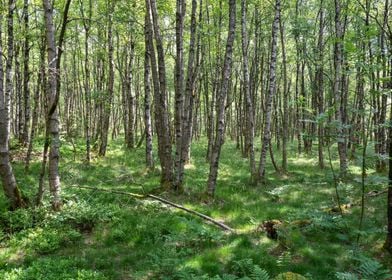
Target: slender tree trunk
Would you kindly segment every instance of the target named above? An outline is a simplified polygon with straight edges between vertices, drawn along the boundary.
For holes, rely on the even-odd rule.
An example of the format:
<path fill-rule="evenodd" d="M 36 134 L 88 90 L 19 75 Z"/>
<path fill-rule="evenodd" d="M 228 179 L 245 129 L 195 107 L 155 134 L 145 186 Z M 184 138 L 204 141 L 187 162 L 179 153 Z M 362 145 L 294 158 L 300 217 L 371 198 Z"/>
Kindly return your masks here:
<path fill-rule="evenodd" d="M 108 6 L 108 28 L 107 32 L 108 48 L 108 65 L 109 63 L 108 74 L 107 95 L 104 104 L 103 115 L 100 139 L 101 140 L 98 154 L 101 156 L 105 156 L 106 154 L 108 142 L 108 137 L 110 122 L 110 118 L 112 110 L 112 105 L 114 93 L 114 66 L 113 55 L 114 51 L 113 42 L 113 22 L 114 2 L 109 1 Z"/>
<path fill-rule="evenodd" d="M 248 53 L 248 43 L 249 43 L 247 35 L 247 16 L 246 18 L 247 10 L 247 4 L 246 0 L 242 0 L 241 3 L 241 35 L 242 48 L 243 80 L 243 87 L 245 96 L 246 110 L 246 135 L 245 142 L 246 140 L 245 148 L 246 154 L 249 158 L 250 163 L 251 181 L 254 182 L 256 174 L 256 168 L 254 146 L 254 124 L 253 103 L 251 95 L 250 82 L 249 72 Z"/>
<path fill-rule="evenodd" d="M 388 190 L 387 211 L 387 217 L 388 221 L 387 226 L 387 237 L 385 245 L 385 247 L 391 254 L 392 252 L 392 105 L 390 109 L 389 124 L 388 132 L 389 134 L 389 172 L 388 177 L 389 181 L 388 184 Z M 389 51 L 390 57 L 390 76 L 392 76 L 392 52 L 391 50 Z M 390 80 L 388 86 L 391 93 L 392 93 L 392 83 Z M 392 34 L 389 34 L 390 38 L 390 43 L 392 43 Z M 386 0 L 386 7 L 388 7 L 388 0 Z"/>
<path fill-rule="evenodd" d="M 380 108 L 378 109 L 379 113 L 378 128 L 377 134 L 378 134 L 379 149 L 378 150 L 379 154 L 379 158 L 376 163 L 376 170 L 379 172 L 385 172 L 387 167 L 386 162 L 384 158 L 386 154 L 386 134 L 385 127 L 387 112 L 387 100 L 388 96 L 386 94 L 382 94 Z M 386 0 L 385 3 L 383 20 L 382 29 L 380 36 L 380 45 L 381 53 L 380 62 L 382 65 L 382 70 L 383 88 L 387 93 L 388 87 L 388 83 L 391 83 L 388 80 L 388 58 L 387 60 L 388 49 L 386 41 L 386 35 L 384 30 L 388 30 L 388 10 L 390 9 L 389 5 L 388 0 Z M 380 81 L 380 77 L 378 77 L 378 81 Z M 390 32 L 392 32 L 390 28 Z"/>
<path fill-rule="evenodd" d="M 175 153 L 174 172 L 174 188 L 177 190 L 181 190 L 183 187 L 183 183 L 184 163 L 182 155 L 184 141 L 183 136 L 184 108 L 184 67 L 183 40 L 184 22 L 184 18 L 186 10 L 186 4 L 184 0 L 176 0 L 176 48 L 175 71 L 175 138 L 176 148 Z"/>
<path fill-rule="evenodd" d="M 150 53 L 152 74 L 152 78 L 154 86 L 154 100 L 155 120 L 155 124 L 158 137 L 158 153 L 162 170 L 161 177 L 161 186 L 164 188 L 171 188 L 173 183 L 173 167 L 171 139 L 169 116 L 166 86 L 166 73 L 163 46 L 159 28 L 156 4 L 155 0 L 146 0 L 147 11 L 146 20 L 149 42 L 148 44 Z M 155 37 L 158 59 L 157 63 L 153 41 L 153 35 Z"/>
<path fill-rule="evenodd" d="M 151 54 L 149 45 L 153 44 L 149 40 L 150 35 L 149 34 L 150 30 L 147 30 L 149 24 L 145 24 L 145 47 L 144 70 L 144 120 L 145 124 L 146 144 L 146 165 L 148 169 L 152 170 L 154 167 L 153 153 L 152 134 L 151 108 L 151 76 L 150 78 L 151 67 L 150 63 L 151 59 Z M 146 14 L 146 23 L 148 20 Z"/>
<path fill-rule="evenodd" d="M 116 34 L 117 42 L 116 46 L 117 54 L 117 61 L 119 73 L 120 81 L 119 86 L 121 89 L 122 119 L 123 123 L 125 145 L 128 147 L 129 141 L 128 136 L 129 138 L 129 127 L 128 123 L 129 119 L 128 113 L 129 115 L 128 96 L 127 91 L 130 90 L 131 85 L 128 86 L 129 76 L 128 71 L 131 63 L 128 63 L 128 55 L 133 52 L 128 50 L 132 48 L 132 39 L 130 40 L 131 42 L 124 44 L 126 45 L 122 48 L 122 52 L 120 54 L 120 43 L 121 39 L 117 31 Z"/>
<path fill-rule="evenodd" d="M 211 100 L 209 104 L 208 127 L 207 133 L 208 139 L 208 145 L 206 159 L 210 162 L 211 160 L 213 147 L 214 143 L 216 127 L 215 126 L 215 120 L 217 117 L 216 107 L 217 108 L 218 91 L 220 87 L 219 80 L 219 72 L 221 68 L 221 32 L 218 32 L 215 48 L 216 48 L 216 52 L 215 59 L 213 59 L 212 52 L 212 48 L 211 44 L 212 38 L 208 38 L 208 48 L 209 69 L 204 69 L 214 74 L 212 81 Z M 214 20 L 213 26 L 218 30 L 222 30 L 222 0 L 219 0 L 219 11 L 218 20 Z M 210 21 L 209 11 L 210 7 L 206 4 L 206 20 L 209 25 Z M 205 92 L 206 100 L 208 100 L 208 91 Z M 206 73 L 206 77 L 210 76 Z M 206 79 L 207 84 L 209 79 Z"/>
<path fill-rule="evenodd" d="M 42 38 L 40 46 L 40 62 L 39 71 L 37 77 L 37 83 L 34 95 L 34 106 L 32 118 L 32 122 L 29 140 L 27 152 L 25 160 L 25 170 L 28 172 L 32 153 L 34 145 L 34 141 L 37 129 L 39 117 L 40 92 L 43 92 L 40 94 L 46 96 L 46 92 L 45 90 L 46 86 L 45 63 L 45 36 L 42 32 Z M 43 190 L 43 185 L 38 188 Z M 46 160 L 45 165 L 46 167 Z"/>
<path fill-rule="evenodd" d="M 392 253 L 392 105 L 390 109 L 389 132 L 389 170 L 388 197 L 387 211 L 388 223 L 388 227 L 387 225 L 388 232 L 385 247 L 388 251 Z M 390 67 L 389 71 L 390 73 L 389 75 L 391 78 L 392 74 L 392 51 L 390 48 L 389 52 L 390 58 L 389 67 Z M 392 82 L 390 81 L 389 80 L 388 87 L 391 94 L 392 92 Z M 392 43 L 392 33 L 389 33 L 389 41 L 391 45 Z M 386 0 L 386 7 L 388 7 L 388 0 Z"/>
<path fill-rule="evenodd" d="M 23 134 L 25 125 L 24 122 L 25 121 L 24 114 L 24 107 L 23 100 L 24 102 L 23 92 L 22 87 L 23 89 L 22 81 L 21 64 L 19 58 L 20 44 L 16 42 L 14 44 L 14 73 L 13 77 L 15 94 L 14 95 L 16 98 L 16 102 L 12 102 L 16 105 L 15 110 L 16 115 L 13 121 L 15 125 L 16 129 L 16 135 L 20 143 L 24 146 L 24 138 Z"/>
<path fill-rule="evenodd" d="M 92 0 L 88 0 L 88 13 L 87 18 L 83 22 L 85 33 L 84 49 L 85 53 L 84 62 L 84 80 L 85 102 L 85 130 L 86 152 L 86 161 L 88 165 L 91 160 L 91 129 L 91 101 L 90 82 L 90 78 L 89 55 L 89 43 L 90 31 L 92 15 Z M 81 11 L 84 18 L 86 16 L 83 9 L 83 4 L 80 0 Z"/>
<path fill-rule="evenodd" d="M 324 42 L 323 38 L 324 30 L 324 13 L 323 0 L 320 0 L 319 22 L 319 27 L 317 53 L 318 60 L 316 63 L 316 74 L 315 81 L 316 85 L 318 110 L 319 118 L 320 120 L 318 124 L 318 163 L 320 168 L 322 169 L 325 167 L 324 162 L 323 148 L 324 146 L 324 135 L 323 118 L 320 117 L 324 112 L 324 93 L 323 89 L 324 85 L 324 66 L 323 62 L 324 54 Z"/>
<path fill-rule="evenodd" d="M 335 116 L 337 123 L 337 136 L 338 148 L 340 164 L 340 176 L 342 177 L 346 176 L 348 164 L 347 159 L 347 151 L 346 138 L 344 126 L 343 105 L 344 107 L 343 86 L 342 74 L 343 60 L 343 40 L 344 34 L 341 11 L 341 0 L 335 0 L 335 33 L 336 39 L 334 53 L 334 59 L 335 77 L 333 90 L 335 98 Z"/>
<path fill-rule="evenodd" d="M 21 208 L 25 205 L 18 187 L 16 181 L 10 161 L 9 145 L 10 133 L 10 100 L 12 93 L 12 78 L 13 44 L 14 37 L 13 26 L 13 16 L 15 8 L 15 0 L 9 0 L 8 7 L 8 19 L 7 23 L 8 27 L 8 35 L 6 73 L 6 88 L 4 92 L 4 82 L 3 60 L 2 41 L 2 17 L 0 13 L 0 175 L 4 192 L 10 203 L 11 209 Z"/>
<path fill-rule="evenodd" d="M 275 15 L 274 20 L 272 26 L 272 31 L 271 54 L 269 74 L 269 90 L 267 96 L 266 104 L 266 108 L 264 114 L 264 125 L 262 147 L 258 173 L 258 181 L 260 182 L 265 179 L 265 174 L 266 158 L 269 146 L 271 135 L 271 125 L 272 103 L 273 99 L 276 93 L 276 72 L 277 50 L 277 40 L 279 28 L 280 14 L 280 0 L 276 0 L 275 5 Z"/>
<path fill-rule="evenodd" d="M 392 105 L 391 108 L 390 112 L 389 129 L 389 170 L 388 177 L 389 181 L 388 182 L 388 189 L 387 208 L 387 236 L 386 241 L 384 246 L 391 254 L 392 252 Z M 391 73 L 392 75 L 392 71 L 390 71 Z"/>
<path fill-rule="evenodd" d="M 299 34 L 295 34 L 296 57 L 296 69 L 295 88 L 296 110 L 296 121 L 298 148 L 297 147 L 299 156 L 302 152 L 302 126 L 301 122 L 303 121 L 303 117 L 301 114 L 302 103 L 300 100 L 300 88 L 299 90 L 300 84 L 300 56 L 301 54 L 300 49 L 299 38 Z M 297 0 L 296 3 L 295 16 L 297 22 L 299 19 L 299 10 L 300 0 Z"/>
<path fill-rule="evenodd" d="M 44 191 L 44 179 L 46 171 L 47 162 L 49 145 L 49 140 L 46 116 L 47 118 L 47 112 L 45 112 L 44 117 L 46 125 L 45 134 L 45 140 L 40 173 L 39 177 L 38 189 L 35 203 L 38 207 L 42 202 Z M 44 32 L 42 40 L 42 44 L 40 56 L 41 70 L 41 90 L 42 94 L 41 95 L 46 102 L 48 97 L 47 88 L 48 81 L 47 80 L 46 64 L 45 59 L 46 58 L 45 54 L 45 50 L 44 46 L 46 45 L 46 35 Z M 30 158 L 33 147 L 31 142 L 29 148 L 27 157 L 26 162 L 26 168 Z M 37 91 L 35 94 L 35 98 L 38 98 L 37 103 L 35 103 L 36 110 L 39 103 L 39 92 L 37 87 Z M 34 139 L 34 132 L 33 130 L 30 138 L 30 142 Z M 45 108 L 47 108 L 47 101 L 45 104 Z M 38 117 L 37 122 L 38 124 Z"/>
<path fill-rule="evenodd" d="M 196 83 L 199 67 L 200 41 L 200 33 L 198 33 L 198 41 L 197 52 L 195 55 L 196 35 L 196 30 L 197 26 L 196 20 L 197 2 L 196 0 L 192 0 L 191 22 L 190 31 L 189 53 L 188 58 L 187 73 L 185 89 L 185 101 L 184 110 L 183 131 L 182 160 L 183 164 L 187 163 L 190 159 L 190 147 L 192 139 L 193 124 L 194 120 L 193 115 L 196 91 Z M 201 24 L 202 18 L 202 0 L 200 0 L 200 5 L 199 24 Z M 183 173 L 184 164 L 181 171 Z"/>
<path fill-rule="evenodd" d="M 310 117 L 307 112 L 306 109 L 308 104 L 306 88 L 305 81 L 305 69 L 306 65 L 305 56 L 305 42 L 302 42 L 301 46 L 302 48 L 300 51 L 301 55 L 300 68 L 299 76 L 300 86 L 300 95 L 301 101 L 300 114 L 300 118 L 299 123 L 301 127 L 301 139 L 303 146 L 303 150 L 305 153 L 309 153 L 309 137 L 310 139 L 309 131 L 307 131 L 306 120 L 306 119 Z"/>
<path fill-rule="evenodd" d="M 221 148 L 223 142 L 225 130 L 225 110 L 227 101 L 227 97 L 229 89 L 229 82 L 231 74 L 233 47 L 235 37 L 236 19 L 236 0 L 229 0 L 229 24 L 228 33 L 225 56 L 222 71 L 222 75 L 221 86 L 218 97 L 216 133 L 212 150 L 210 162 L 210 169 L 207 186 L 207 192 L 209 196 L 214 196 L 216 187 L 216 183 L 218 174 L 219 163 Z"/>
<path fill-rule="evenodd" d="M 126 145 L 128 149 L 133 149 L 135 146 L 136 128 L 137 130 L 136 124 L 136 120 L 135 116 L 136 112 L 136 101 L 134 91 L 132 86 L 133 78 L 133 70 L 132 68 L 134 63 L 135 57 L 134 53 L 135 43 L 131 40 L 129 50 L 129 55 L 126 55 L 125 58 L 126 65 L 125 66 L 125 74 L 123 86 L 125 90 L 125 95 L 124 93 L 125 100 L 124 115 L 126 122 L 125 129 L 125 133 Z"/>
<path fill-rule="evenodd" d="M 281 17 L 279 20 L 280 28 L 281 41 L 283 70 L 283 105 L 282 138 L 282 171 L 286 173 L 288 172 L 287 165 L 287 146 L 289 129 L 288 128 L 288 119 L 289 115 L 288 108 L 288 98 L 289 100 L 287 69 L 287 61 L 286 54 L 285 39 L 284 28 Z"/>
<path fill-rule="evenodd" d="M 29 19 L 29 15 L 28 10 L 29 2 L 28 0 L 24 0 L 23 12 L 24 26 L 24 37 L 25 35 L 23 46 L 23 54 L 24 58 L 23 63 L 23 91 L 24 103 L 23 101 L 24 107 L 24 127 L 22 140 L 24 145 L 27 145 L 29 142 L 30 115 L 30 94 L 29 85 L 30 75 L 29 66 L 30 50 Z"/>
<path fill-rule="evenodd" d="M 388 189 L 387 210 L 387 236 L 386 241 L 384 247 L 392 254 L 392 106 L 390 106 L 389 124 L 388 131 L 388 144 L 389 160 Z M 385 25 L 384 26 L 388 23 L 390 7 L 389 0 L 385 0 L 384 17 L 384 21 Z M 392 49 L 390 48 L 388 53 L 389 57 L 389 77 L 392 77 Z M 389 91 L 390 95 L 389 96 L 391 99 L 392 95 L 392 81 L 390 80 L 384 85 Z M 392 31 L 389 27 L 387 34 L 390 47 L 392 43 Z"/>
<path fill-rule="evenodd" d="M 185 85 L 185 93 L 183 98 L 182 119 L 181 123 L 179 124 L 181 127 L 181 158 L 178 163 L 176 184 L 177 188 L 181 190 L 183 182 L 184 173 L 184 169 L 185 163 L 189 161 L 190 147 L 191 142 L 192 138 L 193 116 L 194 99 L 195 91 L 195 82 L 197 74 L 197 67 L 195 67 L 195 61 L 199 57 L 195 54 L 196 38 L 196 20 L 197 2 L 196 0 L 192 0 L 191 26 L 188 61 L 186 82 Z M 183 3 L 183 10 L 183 14 L 185 14 L 185 3 Z M 177 73 L 180 74 L 183 76 L 183 73 Z"/>
<path fill-rule="evenodd" d="M 52 2 L 48 0 L 43 0 L 46 31 L 47 52 L 48 74 L 47 92 L 50 106 L 54 107 L 53 112 L 49 112 L 47 118 L 47 125 L 48 137 L 50 137 L 49 160 L 49 165 L 48 169 L 49 175 L 49 185 L 52 198 L 52 205 L 55 210 L 57 210 L 61 207 L 60 192 L 60 179 L 58 171 L 59 153 L 59 121 L 57 105 L 56 95 L 57 95 L 56 91 L 58 79 L 58 73 L 56 72 L 57 56 L 55 36 L 55 27 L 53 21 L 53 14 L 54 16 Z"/>
<path fill-rule="evenodd" d="M 46 153 L 49 147 L 49 164 L 48 168 L 49 182 L 49 186 L 51 197 L 52 206 L 54 210 L 59 210 L 61 207 L 61 192 L 59 170 L 59 160 L 60 154 L 59 150 L 60 146 L 59 127 L 58 103 L 60 92 L 60 64 L 64 37 L 66 28 L 68 13 L 71 1 L 72 0 L 67 0 L 64 11 L 63 20 L 59 37 L 59 42 L 56 50 L 55 29 L 53 18 L 54 14 L 52 2 L 49 0 L 44 0 L 43 3 L 46 33 L 47 53 L 48 73 L 47 92 L 49 103 L 49 108 L 47 113 L 46 126 L 46 131 L 43 166 L 41 175 L 45 174 L 45 163 Z M 40 185 L 39 192 L 42 192 Z M 37 204 L 41 203 L 38 199 Z"/>

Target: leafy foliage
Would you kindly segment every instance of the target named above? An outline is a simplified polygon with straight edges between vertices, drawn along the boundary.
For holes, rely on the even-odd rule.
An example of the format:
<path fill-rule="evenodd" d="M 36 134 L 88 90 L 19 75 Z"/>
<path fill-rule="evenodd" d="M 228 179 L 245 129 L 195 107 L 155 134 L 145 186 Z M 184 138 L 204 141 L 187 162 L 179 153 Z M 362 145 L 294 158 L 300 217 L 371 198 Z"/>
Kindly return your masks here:
<path fill-rule="evenodd" d="M 287 272 L 285 273 L 280 274 L 274 279 L 277 280 L 305 280 L 308 279 L 303 276 L 292 272 Z"/>
<path fill-rule="evenodd" d="M 359 279 L 378 280 L 382 280 L 391 279 L 392 275 L 389 269 L 385 269 L 382 264 L 375 260 L 364 256 L 361 256 L 356 259 L 359 263 L 358 267 L 354 273 L 347 272 L 343 273 L 339 272 L 335 274 L 338 280 L 355 280 Z"/>
<path fill-rule="evenodd" d="M 252 259 L 241 259 L 243 260 L 234 261 L 233 265 L 232 266 L 232 271 L 234 274 L 244 278 L 244 277 L 248 277 L 250 279 L 259 279 L 266 280 L 270 279 L 269 274 L 263 269 L 258 266 L 258 265 L 254 264 Z"/>
<path fill-rule="evenodd" d="M 24 269 L 22 268 L 17 268 L 7 272 L 3 271 L 3 275 L 2 279 L 7 280 L 51 280 L 63 279 L 92 280 L 107 280 L 108 278 L 96 271 L 80 268 L 80 264 L 76 262 L 70 258 L 60 259 L 45 258 L 32 263 L 32 265 Z M 0 269 L 0 276 L 2 272 Z"/>
<path fill-rule="evenodd" d="M 364 257 L 363 256 L 360 260 L 361 264 L 358 269 L 357 272 L 362 277 L 360 278 L 365 279 L 384 280 L 389 279 L 392 277 L 392 275 L 388 269 L 384 269 L 382 264 L 375 260 Z"/>
<path fill-rule="evenodd" d="M 207 202 L 201 194 L 205 186 L 204 179 L 208 171 L 202 147 L 206 144 L 203 139 L 193 147 L 192 168 L 187 171 L 186 193 L 178 196 L 167 192 L 161 195 L 225 222 L 242 232 L 238 235 L 228 235 L 195 217 L 149 200 L 135 200 L 129 197 L 66 187 L 75 184 L 122 191 L 140 192 L 140 186 L 132 185 L 129 180 L 124 180 L 124 174 L 132 174 L 133 180 L 143 183 L 146 193 L 155 188 L 159 183 L 159 172 L 146 173 L 143 168 L 144 150 L 124 151 L 120 142 L 112 142 L 108 156 L 87 167 L 80 161 L 73 162 L 72 146 L 63 144 L 63 164 L 64 204 L 61 212 L 52 212 L 46 201 L 43 207 L 32 209 L 22 209 L 12 212 L 2 211 L 1 224 L 2 235 L 0 255 L 0 278 L 19 279 L 28 279 L 26 275 L 31 274 L 34 279 L 40 279 L 46 273 L 66 279 L 93 279 L 125 279 L 129 278 L 142 279 L 272 279 L 278 275 L 290 271 L 314 279 L 333 278 L 336 271 L 349 271 L 360 280 L 364 274 L 350 267 L 360 267 L 362 263 L 351 256 L 351 243 L 357 232 L 349 232 L 357 226 L 357 206 L 343 217 L 323 210 L 334 205 L 334 201 L 326 201 L 326 196 L 333 197 L 333 190 L 328 183 L 332 178 L 325 178 L 316 167 L 313 159 L 304 157 L 292 159 L 295 167 L 287 179 L 268 172 L 270 181 L 262 195 L 259 189 L 248 187 L 248 164 L 246 160 L 232 161 L 233 155 L 242 158 L 232 141 L 225 144 L 222 156 L 220 178 L 224 184 L 219 189 L 215 203 Z M 279 230 L 279 241 L 272 241 L 255 229 L 263 220 L 280 219 L 284 225 Z M 370 229 L 382 229 L 383 218 L 375 210 L 373 219 L 365 220 L 367 234 L 361 240 L 376 242 L 385 232 Z M 356 185 L 342 184 L 340 191 L 353 201 L 359 198 Z M 381 195 L 368 201 L 369 212 L 385 204 Z M 60 263 L 65 271 L 48 268 L 49 259 Z M 32 164 L 33 175 L 26 175 L 26 181 L 34 183 L 35 173 L 40 167 Z M 24 173 L 24 167 L 15 163 L 17 177 Z M 295 221 L 307 221 L 305 226 Z M 367 265 L 362 268 L 371 271 L 371 267 Z M 379 184 L 370 187 L 378 190 Z"/>
<path fill-rule="evenodd" d="M 359 278 L 355 274 L 348 272 L 337 272 L 335 275 L 337 280 L 358 280 Z"/>

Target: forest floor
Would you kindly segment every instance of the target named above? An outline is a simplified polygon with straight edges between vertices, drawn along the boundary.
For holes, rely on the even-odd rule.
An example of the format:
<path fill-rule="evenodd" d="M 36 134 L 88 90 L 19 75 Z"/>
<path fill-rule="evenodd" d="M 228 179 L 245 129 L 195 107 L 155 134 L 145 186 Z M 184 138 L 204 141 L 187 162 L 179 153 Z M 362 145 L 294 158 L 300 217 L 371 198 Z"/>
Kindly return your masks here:
<path fill-rule="evenodd" d="M 140 200 L 132 197 L 77 188 L 83 186 L 143 194 L 156 189 L 159 184 L 159 171 L 147 172 L 144 166 L 144 148 L 128 151 L 122 145 L 120 141 L 111 141 L 106 158 L 95 158 L 89 167 L 83 163 L 83 142 L 77 143 L 75 150 L 71 144 L 64 142 L 62 146 L 61 173 L 64 202 L 63 210 L 58 213 L 50 212 L 48 202 L 41 208 L 20 210 L 13 212 L 5 211 L 5 199 L 1 196 L 0 269 L 0 279 L 217 279 L 268 279 L 267 272 L 272 279 L 281 273 L 290 271 L 314 279 L 390 279 L 385 267 L 392 267 L 392 259 L 382 250 L 386 227 L 386 194 L 366 198 L 365 217 L 362 231 L 358 231 L 360 212 L 359 202 L 361 191 L 359 162 L 351 162 L 350 179 L 338 187 L 342 203 L 347 205 L 342 216 L 335 211 L 336 203 L 332 172 L 329 168 L 321 170 L 317 167 L 316 148 L 313 155 L 298 156 L 292 145 L 289 160 L 289 173 L 283 176 L 274 172 L 272 165 L 268 165 L 266 185 L 256 187 L 249 184 L 248 161 L 242 157 L 234 142 L 227 141 L 223 148 L 215 201 L 207 200 L 204 194 L 209 168 L 205 158 L 206 141 L 202 140 L 193 144 L 191 164 L 186 167 L 186 191 L 180 195 L 161 191 L 160 196 L 210 216 L 236 229 L 237 234 L 230 234 L 192 215 L 149 199 Z M 22 164 L 14 155 L 14 166 L 18 182 L 26 195 L 32 197 L 36 191 L 40 164 L 39 153 L 27 175 Z M 369 167 L 366 180 L 366 192 L 386 190 L 386 174 L 378 175 Z M 278 220 L 282 223 L 278 229 L 278 240 L 269 239 L 260 224 L 268 220 Z M 334 166 L 338 167 L 338 161 L 333 161 Z M 358 233 L 361 239 L 357 245 Z"/>

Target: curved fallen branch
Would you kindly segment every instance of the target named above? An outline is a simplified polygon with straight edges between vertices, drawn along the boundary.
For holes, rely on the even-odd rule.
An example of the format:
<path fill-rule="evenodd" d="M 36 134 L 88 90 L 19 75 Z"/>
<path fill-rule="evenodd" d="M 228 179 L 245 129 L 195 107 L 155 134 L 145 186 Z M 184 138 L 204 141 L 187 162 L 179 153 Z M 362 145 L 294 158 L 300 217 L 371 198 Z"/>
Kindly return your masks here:
<path fill-rule="evenodd" d="M 367 194 L 368 197 L 374 197 L 384 194 L 388 192 L 388 190 L 383 190 L 379 191 L 375 190 L 377 191 L 371 191 L 368 193 Z"/>
<path fill-rule="evenodd" d="M 166 204 L 185 211 L 189 213 L 193 214 L 202 218 L 220 227 L 225 230 L 232 232 L 234 232 L 236 231 L 223 223 L 216 220 L 208 216 L 194 210 L 192 210 L 178 204 L 174 203 L 170 201 L 154 195 L 149 194 L 145 195 L 150 198 L 154 199 Z"/>
<path fill-rule="evenodd" d="M 75 187 L 79 188 L 92 190 L 96 191 L 105 192 L 116 194 L 127 195 L 138 199 L 142 199 L 149 198 L 171 206 L 197 216 L 203 219 L 208 221 L 224 230 L 229 231 L 235 234 L 235 230 L 225 224 L 214 219 L 213 218 L 201 213 L 170 201 L 168 200 L 155 195 L 149 194 L 142 195 L 128 192 L 112 190 L 103 189 L 92 187 L 83 186 L 75 185 L 71 185 L 71 187 Z"/>
<path fill-rule="evenodd" d="M 71 187 L 86 189 L 103 192 L 113 193 L 114 194 L 121 194 L 130 196 L 141 199 L 146 198 L 146 195 L 137 194 L 133 193 L 126 192 L 114 190 L 103 189 L 92 187 L 83 186 L 75 185 L 71 185 Z"/>

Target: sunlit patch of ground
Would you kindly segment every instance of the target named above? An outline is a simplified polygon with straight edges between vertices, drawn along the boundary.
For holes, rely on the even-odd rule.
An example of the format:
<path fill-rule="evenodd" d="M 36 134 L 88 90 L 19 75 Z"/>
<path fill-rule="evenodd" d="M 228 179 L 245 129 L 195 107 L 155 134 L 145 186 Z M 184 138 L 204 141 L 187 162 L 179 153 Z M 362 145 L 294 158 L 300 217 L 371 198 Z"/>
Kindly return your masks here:
<path fill-rule="evenodd" d="M 138 193 L 151 192 L 159 187 L 159 164 L 156 157 L 156 169 L 152 171 L 145 168 L 143 148 L 126 151 L 121 140 L 110 142 L 107 158 L 95 157 L 90 166 L 84 164 L 84 149 L 78 149 L 75 163 L 73 147 L 65 142 L 62 146 L 61 173 L 64 196 L 73 213 L 57 217 L 65 228 L 49 224 L 45 230 L 52 230 L 50 237 L 57 248 L 52 250 L 42 237 L 43 230 L 36 226 L 29 232 L 27 228 L 20 231 L 21 238 L 5 239 L 0 250 L 1 268 L 8 272 L 19 268 L 23 271 L 36 266 L 57 278 L 63 275 L 58 271 L 52 271 L 46 260 L 62 264 L 65 271 L 77 267 L 70 279 L 82 270 L 92 276 L 84 279 L 153 279 L 159 277 L 170 279 L 190 279 L 189 274 L 214 276 L 233 272 L 236 262 L 250 259 L 252 263 L 268 271 L 271 277 L 289 271 L 305 274 L 310 273 L 314 279 L 330 279 L 337 271 L 351 271 L 356 264 L 351 253 L 356 249 L 356 240 L 360 208 L 358 204 L 349 209 L 343 216 L 327 211 L 337 206 L 332 172 L 326 157 L 324 170 L 319 170 L 317 158 L 314 154 L 298 156 L 295 146 L 291 147 L 287 174 L 277 174 L 268 159 L 267 166 L 267 181 L 265 185 L 251 185 L 248 162 L 235 147 L 235 143 L 227 141 L 223 147 L 215 199 L 210 199 L 205 194 L 209 166 L 205 159 L 206 139 L 193 144 L 191 164 L 185 165 L 185 193 L 179 194 L 166 191 L 158 193 L 162 197 L 207 215 L 235 229 L 237 234 L 229 234 L 200 218 L 152 200 L 136 200 L 132 197 L 69 187 L 76 185 Z M 390 259 L 381 249 L 385 235 L 385 195 L 366 200 L 365 217 L 360 246 L 361 253 L 376 257 L 387 266 L 392 264 Z M 360 197 L 360 181 L 361 167 L 352 162 L 350 168 L 350 180 L 340 182 L 338 188 L 343 204 L 357 202 Z M 22 163 L 14 164 L 18 181 L 26 194 L 32 197 L 35 193 L 40 166 L 40 162 L 33 162 L 30 173 L 26 175 Z M 366 184 L 366 191 L 385 189 L 384 174 L 375 174 L 370 160 Z M 259 227 L 265 220 L 280 220 L 284 225 L 278 232 L 278 240 L 271 240 Z M 79 232 L 80 224 L 74 225 L 72 221 L 84 224 L 93 223 L 91 232 Z M 334 170 L 338 171 L 335 146 L 332 150 Z M 281 163 L 280 152 L 274 150 L 277 164 Z M 68 233 L 76 236 L 71 241 L 66 238 Z M 302 221 L 310 221 L 305 225 L 296 225 Z M 59 236 L 64 235 L 59 239 L 55 238 L 56 229 Z M 83 147 L 85 141 L 76 144 Z M 189 278 L 179 278 L 183 274 Z"/>

